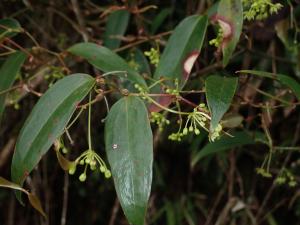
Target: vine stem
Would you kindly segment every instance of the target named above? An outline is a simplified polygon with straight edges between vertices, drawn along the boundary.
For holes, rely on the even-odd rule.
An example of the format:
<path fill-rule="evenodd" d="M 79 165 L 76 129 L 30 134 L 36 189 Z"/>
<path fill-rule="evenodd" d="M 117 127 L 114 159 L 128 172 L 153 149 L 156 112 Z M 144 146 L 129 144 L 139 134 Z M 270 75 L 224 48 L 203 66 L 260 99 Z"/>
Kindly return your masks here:
<path fill-rule="evenodd" d="M 88 145 L 89 149 L 92 149 L 91 138 L 91 104 L 89 104 L 88 109 Z M 91 91 L 89 94 L 89 102 L 91 102 Z"/>

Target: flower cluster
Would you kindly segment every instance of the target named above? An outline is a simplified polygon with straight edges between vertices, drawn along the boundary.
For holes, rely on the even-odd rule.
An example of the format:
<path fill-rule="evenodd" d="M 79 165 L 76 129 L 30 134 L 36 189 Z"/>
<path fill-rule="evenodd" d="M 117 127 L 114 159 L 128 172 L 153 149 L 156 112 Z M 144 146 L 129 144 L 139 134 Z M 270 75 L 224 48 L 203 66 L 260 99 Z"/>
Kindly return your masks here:
<path fill-rule="evenodd" d="M 181 132 L 180 129 L 177 133 L 173 133 L 167 137 L 171 140 L 176 141 L 181 141 L 181 138 L 186 135 L 190 132 L 196 134 L 194 135 L 199 135 L 200 133 L 200 129 L 198 128 L 202 128 L 208 131 L 207 127 L 206 129 L 206 124 L 207 120 L 210 120 L 210 116 L 204 112 L 202 111 L 206 111 L 206 107 L 203 103 L 198 106 L 199 107 L 194 108 L 193 112 L 189 113 L 187 120 L 184 127 Z M 200 108 L 201 110 L 201 111 L 199 110 Z"/>
<path fill-rule="evenodd" d="M 213 132 L 211 132 L 210 136 L 210 140 L 213 142 L 214 141 L 220 137 L 220 134 L 222 130 L 223 129 L 221 124 L 218 124 L 216 128 L 215 128 Z"/>
<path fill-rule="evenodd" d="M 258 174 L 262 176 L 267 178 L 271 178 L 272 176 L 272 174 L 265 169 L 261 167 L 260 168 L 256 168 L 257 175 Z"/>
<path fill-rule="evenodd" d="M 150 59 L 150 63 L 154 65 L 156 67 L 157 67 L 160 59 L 160 54 L 159 49 L 151 48 L 150 51 L 146 51 L 144 52 L 145 56 L 146 56 Z"/>
<path fill-rule="evenodd" d="M 98 166 L 100 171 L 100 172 L 104 174 L 105 178 L 109 178 L 111 177 L 111 173 L 110 171 L 103 160 L 94 150 L 89 149 L 85 151 L 75 160 L 75 163 L 73 163 L 71 168 L 69 170 L 69 174 L 73 175 L 75 173 L 77 165 L 79 164 L 80 165 L 85 166 L 84 171 L 79 177 L 80 182 L 84 182 L 85 181 L 87 177 L 86 174 L 88 166 L 92 171 L 93 171 L 97 169 Z"/>
<path fill-rule="evenodd" d="M 244 9 L 245 7 L 248 10 L 244 11 L 244 15 L 245 19 L 250 20 L 255 20 L 253 19 L 260 20 L 265 19 L 270 15 L 276 13 L 283 7 L 282 4 L 278 3 L 272 3 L 272 0 L 243 0 Z"/>
<path fill-rule="evenodd" d="M 60 67 L 51 66 L 53 67 L 49 68 L 52 70 L 48 73 L 50 74 L 45 75 L 45 79 L 49 82 L 49 87 L 50 87 L 58 80 L 62 79 L 65 75 L 63 72 L 63 69 Z"/>
<path fill-rule="evenodd" d="M 217 33 L 218 31 L 217 36 L 217 37 L 209 41 L 209 44 L 215 46 L 217 48 L 219 48 L 223 40 L 223 29 L 220 27 L 219 26 Z"/>
<path fill-rule="evenodd" d="M 137 71 L 139 71 L 140 67 L 140 64 L 139 66 L 138 61 L 137 63 L 135 59 L 135 55 L 136 54 L 132 53 L 130 55 L 130 60 L 128 61 L 128 65 L 132 68 Z"/>
<path fill-rule="evenodd" d="M 134 87 L 138 90 L 140 94 L 144 96 L 147 95 L 148 91 L 147 93 L 147 90 L 140 85 L 138 84 L 134 84 Z"/>
<path fill-rule="evenodd" d="M 294 176 L 289 170 L 285 169 L 283 169 L 279 176 L 275 179 L 275 183 L 279 185 L 282 185 L 287 183 L 289 187 L 295 187 L 297 185 L 297 181 L 296 181 Z"/>
<path fill-rule="evenodd" d="M 165 125 L 169 125 L 170 123 L 170 121 L 164 117 L 164 115 L 160 113 L 156 112 L 151 112 L 151 115 L 150 122 L 155 123 L 157 124 L 160 131 L 162 131 Z"/>

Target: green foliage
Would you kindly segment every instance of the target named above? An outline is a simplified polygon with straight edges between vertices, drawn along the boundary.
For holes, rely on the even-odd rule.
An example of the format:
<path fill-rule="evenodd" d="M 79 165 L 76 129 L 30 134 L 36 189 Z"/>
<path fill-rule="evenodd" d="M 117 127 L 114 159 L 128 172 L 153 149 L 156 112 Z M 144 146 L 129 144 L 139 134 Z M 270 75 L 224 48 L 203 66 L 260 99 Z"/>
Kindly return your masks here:
<path fill-rule="evenodd" d="M 130 13 L 126 10 L 117 10 L 109 15 L 107 19 L 104 36 L 104 46 L 105 46 L 110 49 L 115 49 L 119 47 L 121 43 L 121 37 L 123 36 L 127 29 L 130 17 Z"/>
<path fill-rule="evenodd" d="M 129 222 L 134 225 L 140 225 L 144 224 L 144 220 L 151 188 L 152 178 L 153 149 L 152 142 L 152 133 L 148 118 L 147 110 L 144 103 L 137 97 L 122 97 L 112 108 L 109 113 L 105 127 L 105 135 L 106 151 L 111 168 L 117 194 L 125 214 Z"/>
<path fill-rule="evenodd" d="M 125 60 L 107 48 L 97 45 L 93 43 L 80 43 L 75 45 L 68 49 L 68 51 L 75 55 L 85 58 L 87 61 L 97 68 L 105 72 L 111 72 L 118 71 L 121 76 L 127 79 L 133 83 L 137 83 L 145 87 L 146 87 L 146 84 L 142 76 L 141 76 L 125 62 Z"/>
<path fill-rule="evenodd" d="M 224 77 L 213 75 L 207 78 L 205 82 L 206 94 L 209 109 L 211 113 L 210 133 L 210 138 L 212 141 L 219 137 L 222 130 L 222 126 L 219 123 L 221 119 L 226 112 L 229 108 L 233 97 L 235 93 L 237 86 L 238 79 L 233 77 Z"/>
<path fill-rule="evenodd" d="M 245 9 L 244 13 L 245 19 L 250 20 L 255 20 L 253 19 L 260 20 L 265 19 L 270 15 L 278 13 L 278 12 L 283 6 L 282 4 L 278 3 L 272 3 L 272 1 L 270 0 L 243 0 L 243 2 Z"/>
<path fill-rule="evenodd" d="M 222 41 L 221 48 L 223 56 L 223 64 L 224 68 L 228 63 L 235 49 L 240 37 L 242 31 L 243 23 L 243 8 L 242 4 L 240 0 L 221 0 L 218 5 L 217 13 L 214 19 L 218 23 L 222 30 Z"/>
<path fill-rule="evenodd" d="M 12 37 L 16 35 L 17 33 L 21 32 L 21 27 L 18 21 L 14 19 L 6 18 L 4 19 L 0 19 L 0 40 L 1 40 L 6 37 Z"/>
<path fill-rule="evenodd" d="M 206 33 L 207 23 L 207 17 L 194 15 L 186 18 L 176 27 L 168 41 L 168 43 L 163 52 L 160 60 L 154 75 L 154 79 L 159 80 L 157 79 L 164 78 L 170 82 L 172 88 L 172 81 L 178 78 L 179 86 L 181 89 L 184 85 L 201 50 L 204 39 Z"/>
<path fill-rule="evenodd" d="M 12 181 L 22 186 L 25 179 L 37 164 L 43 155 L 46 153 L 57 138 L 64 133 L 64 129 L 69 121 L 72 115 L 76 109 L 78 104 L 87 94 L 95 84 L 95 80 L 87 74 L 74 74 L 59 81 L 48 90 L 40 99 L 27 119 L 20 133 L 16 144 L 16 148 L 13 157 L 11 168 Z M 19 192 L 18 197 L 21 200 Z"/>
<path fill-rule="evenodd" d="M 20 69 L 24 62 L 27 56 L 22 52 L 17 52 L 15 53 L 10 55 L 1 67 L 0 70 L 0 75 L 1 73 L 0 80 L 0 124 L 1 122 L 1 118 L 4 111 L 5 105 L 5 99 L 6 93 L 5 93 L 7 89 L 11 88 L 17 76 L 20 71 Z"/>
<path fill-rule="evenodd" d="M 4 161 L 16 142 L 11 165 L 12 182 L 0 177 L 0 186 L 15 190 L 20 201 L 22 192 L 27 195 L 29 203 L 45 217 L 42 205 L 38 198 L 25 188 L 36 189 L 47 202 L 47 211 L 54 215 L 62 214 L 62 225 L 68 208 L 73 207 L 67 214 L 76 215 L 68 224 L 75 224 L 82 220 L 89 224 L 124 224 L 123 214 L 119 213 L 119 203 L 129 223 L 134 225 L 153 224 L 249 224 L 264 223 L 267 215 L 270 223 L 282 224 L 277 208 L 288 200 L 291 208 L 299 195 L 291 189 L 298 185 L 299 168 L 299 110 L 300 92 L 299 29 L 300 7 L 291 1 L 275 3 L 269 0 L 233 0 L 176 2 L 176 7 L 159 1 L 130 1 L 115 5 L 111 2 L 79 1 L 73 0 L 67 3 L 43 1 L 42 8 L 48 7 L 43 16 L 37 14 L 39 7 L 24 1 L 26 8 L 16 12 L 5 13 L 19 19 L 0 19 L 0 120 L 8 97 L 18 96 L 19 110 L 8 108 L 5 123 L 0 129 L 1 143 L 0 159 Z M 57 173 L 57 164 L 65 171 L 64 182 L 63 213 L 53 213 L 52 196 L 59 197 L 61 193 L 42 195 L 51 189 L 49 183 L 60 182 L 62 173 Z M 289 16 L 274 22 L 272 18 L 268 23 L 262 20 L 276 13 L 283 7 L 291 9 Z M 56 158 L 46 158 L 37 166 L 53 144 Z M 91 206 L 90 210 L 82 211 L 81 204 L 76 204 L 84 199 Z M 295 196 L 282 196 L 276 192 L 278 186 Z M 99 212 L 94 205 L 98 205 L 101 210 L 101 218 L 93 219 Z M 117 194 L 117 199 L 112 203 L 113 187 Z M 258 32 L 260 27 L 273 32 Z M 108 161 L 101 153 L 104 147 Z M 69 74 L 83 69 L 84 73 Z M 68 175 L 75 175 L 77 179 L 69 179 Z M 299 219 L 296 213 L 286 212 Z M 88 95 L 86 102 L 79 103 Z M 279 201 L 278 206 L 271 203 Z"/>

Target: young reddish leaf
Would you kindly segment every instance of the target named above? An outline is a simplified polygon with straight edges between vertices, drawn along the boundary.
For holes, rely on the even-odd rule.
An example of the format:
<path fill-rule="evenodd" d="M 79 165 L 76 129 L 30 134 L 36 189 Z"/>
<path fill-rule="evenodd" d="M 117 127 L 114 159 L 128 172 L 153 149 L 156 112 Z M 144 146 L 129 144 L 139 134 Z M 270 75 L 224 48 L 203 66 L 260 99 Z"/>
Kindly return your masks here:
<path fill-rule="evenodd" d="M 164 50 L 154 75 L 154 79 L 157 80 L 163 78 L 170 87 L 175 88 L 174 80 L 178 79 L 179 89 L 182 89 L 189 77 L 190 73 L 202 47 L 203 41 L 206 33 L 207 25 L 208 20 L 206 16 L 193 15 L 186 18 L 176 27 L 169 40 L 165 49 Z M 172 101 L 172 97 L 166 96 L 155 99 L 158 103 L 164 106 L 168 106 Z M 152 104 L 148 107 L 150 111 L 159 111 L 162 109 Z M 153 88 L 152 92 L 156 93 L 158 92 L 160 93 L 164 91 L 158 88 Z"/>
<path fill-rule="evenodd" d="M 32 207 L 36 209 L 44 218 L 47 218 L 46 214 L 43 209 L 41 205 L 41 203 L 38 197 L 35 195 L 31 193 L 28 194 L 28 199 Z"/>
<path fill-rule="evenodd" d="M 218 9 L 216 14 L 211 17 L 212 22 L 217 22 L 221 28 L 223 32 L 223 39 L 220 47 L 222 51 L 223 57 L 223 66 L 225 67 L 228 63 L 232 54 L 235 49 L 240 37 L 242 29 L 243 23 L 243 8 L 241 0 L 221 0 L 218 5 Z"/>
<path fill-rule="evenodd" d="M 27 194 L 30 204 L 39 212 L 46 218 L 46 215 L 41 206 L 40 200 L 34 195 L 29 192 L 21 187 L 21 186 L 10 181 L 2 177 L 0 177 L 0 187 L 9 188 L 15 190 L 25 192 L 23 193 Z"/>
<path fill-rule="evenodd" d="M 178 79 L 180 87 L 181 88 L 183 87 L 200 52 L 206 32 L 207 24 L 207 17 L 205 16 L 194 15 L 186 18 L 176 27 L 169 40 L 165 49 L 164 50 L 154 75 L 154 79 L 158 80 L 161 78 L 171 81 L 169 84 L 174 87 L 174 80 Z"/>

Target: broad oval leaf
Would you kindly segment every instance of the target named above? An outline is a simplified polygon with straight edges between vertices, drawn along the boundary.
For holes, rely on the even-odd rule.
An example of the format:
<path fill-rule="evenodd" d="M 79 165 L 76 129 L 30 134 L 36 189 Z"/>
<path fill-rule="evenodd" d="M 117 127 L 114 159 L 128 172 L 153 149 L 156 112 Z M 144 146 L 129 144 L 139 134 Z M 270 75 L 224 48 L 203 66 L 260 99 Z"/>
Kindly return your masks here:
<path fill-rule="evenodd" d="M 263 77 L 274 79 L 280 82 L 290 88 L 296 96 L 299 101 L 300 101 L 300 85 L 296 80 L 289 76 L 281 74 L 276 74 L 264 71 L 248 70 L 240 70 L 242 71 L 238 71 L 238 73 L 247 73 Z"/>
<path fill-rule="evenodd" d="M 56 83 L 42 96 L 34 107 L 20 132 L 13 157 L 11 168 L 12 181 L 22 185 L 26 177 L 30 173 L 40 160 L 42 156 L 46 153 L 57 138 L 63 133 L 64 129 L 75 110 L 78 104 L 89 92 L 95 83 L 95 79 L 87 74 L 74 74 L 61 79 Z M 20 199 L 20 195 L 18 195 L 19 201 Z"/>
<path fill-rule="evenodd" d="M 128 24 L 130 16 L 130 14 L 128 10 L 118 10 L 113 12 L 108 16 L 105 29 L 104 38 L 104 46 L 108 47 L 110 49 L 115 49 L 119 47 L 121 42 L 120 36 L 121 37 L 122 37 L 126 31 Z"/>
<path fill-rule="evenodd" d="M 151 34 L 155 34 L 159 28 L 167 18 L 173 11 L 173 9 L 171 8 L 165 8 L 161 10 L 155 17 L 151 23 L 151 27 L 150 28 Z"/>
<path fill-rule="evenodd" d="M 210 131 L 214 131 L 223 116 L 230 106 L 233 97 L 235 93 L 237 87 L 237 83 L 238 79 L 235 77 L 224 77 L 216 75 L 213 75 L 208 77 L 205 81 L 205 85 L 207 102 L 211 115 Z"/>
<path fill-rule="evenodd" d="M 256 139 L 261 137 L 264 135 L 261 133 L 249 134 L 243 131 L 241 131 L 233 133 L 233 137 L 225 136 L 225 135 L 220 138 L 220 139 L 213 142 L 209 143 L 206 145 L 199 151 L 193 156 L 192 155 L 191 167 L 193 167 L 203 158 L 209 155 L 220 153 L 234 148 L 242 146 L 251 144 L 255 144 L 257 142 Z"/>
<path fill-rule="evenodd" d="M 144 219 L 151 188 L 152 178 L 153 146 L 152 133 L 145 104 L 137 97 L 130 96 L 122 98 L 111 108 L 105 124 L 105 138 L 106 150 L 111 168 L 117 194 L 124 212 L 129 222 L 134 225 L 140 225 L 144 224 Z"/>
<path fill-rule="evenodd" d="M 17 33 L 21 32 L 21 27 L 18 21 L 14 19 L 8 18 L 3 18 L 5 19 L 0 19 L 0 40 L 6 37 L 12 37 L 16 35 Z"/>
<path fill-rule="evenodd" d="M 0 93 L 4 92 L 10 88 L 14 82 L 20 70 L 20 69 L 24 62 L 26 58 L 26 54 L 22 52 L 18 52 L 11 54 L 4 63 L 0 69 Z M 1 124 L 1 119 L 5 106 L 5 100 L 6 94 L 4 93 L 0 95 L 0 122 Z"/>
<path fill-rule="evenodd" d="M 186 18 L 176 27 L 169 40 L 165 49 L 164 50 L 154 75 L 154 78 L 157 80 L 163 77 L 173 81 L 174 84 L 174 79 L 178 79 L 181 89 L 185 83 L 188 78 L 194 64 L 200 52 L 206 32 L 208 20 L 206 16 L 193 15 Z"/>
<path fill-rule="evenodd" d="M 241 0 L 221 0 L 218 5 L 218 9 L 216 14 L 211 17 L 212 21 L 218 22 L 223 32 L 223 40 L 221 46 L 222 51 L 223 55 L 223 66 L 225 67 L 228 63 L 232 54 L 235 49 L 240 37 L 242 31 L 243 23 L 243 8 Z"/>
<path fill-rule="evenodd" d="M 105 47 L 92 43 L 80 43 L 75 45 L 68 49 L 69 52 L 73 54 L 84 58 L 91 64 L 104 72 L 121 71 L 126 71 L 127 73 L 126 78 L 130 81 L 135 84 L 136 83 L 141 85 L 147 87 L 146 83 L 143 77 L 140 75 L 126 63 L 126 61 L 109 49 Z M 124 76 L 124 74 L 121 75 Z"/>

